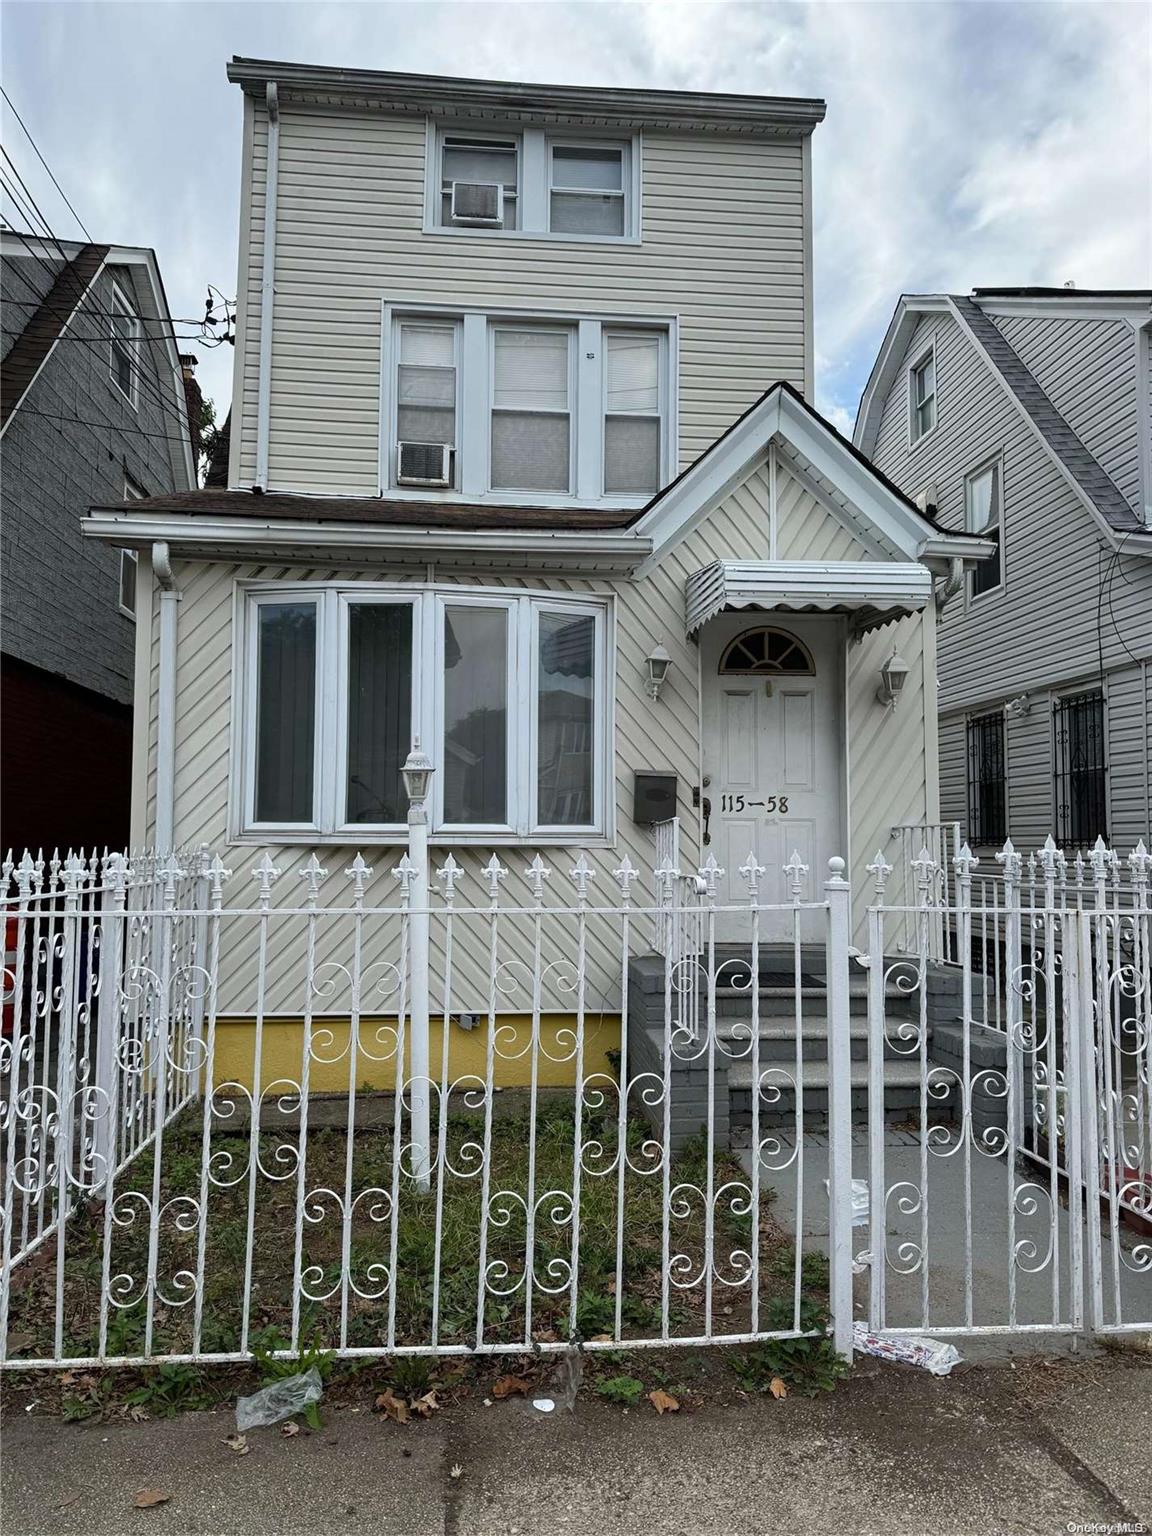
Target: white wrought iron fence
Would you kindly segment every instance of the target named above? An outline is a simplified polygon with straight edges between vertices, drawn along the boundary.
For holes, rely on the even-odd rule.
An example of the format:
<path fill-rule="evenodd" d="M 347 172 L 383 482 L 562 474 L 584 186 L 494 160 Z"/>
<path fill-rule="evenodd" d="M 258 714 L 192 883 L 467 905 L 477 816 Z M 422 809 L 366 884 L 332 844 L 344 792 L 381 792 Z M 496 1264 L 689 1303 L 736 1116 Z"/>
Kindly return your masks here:
<path fill-rule="evenodd" d="M 932 884 L 930 895 L 932 913 L 927 934 L 931 958 L 935 960 L 956 960 L 953 912 L 955 904 L 954 860 L 960 851 L 962 840 L 960 822 L 900 823 L 891 829 L 895 847 L 892 862 L 892 885 L 888 896 L 895 905 L 903 904 L 909 911 L 918 904 L 918 868 L 928 871 Z M 907 917 L 888 939 L 896 950 L 909 951 L 917 946 L 919 935 L 914 923 Z"/>
<path fill-rule="evenodd" d="M 471 879 L 450 854 L 425 883 L 416 857 L 400 858 L 392 900 L 368 902 L 371 868 L 362 855 L 327 869 L 313 853 L 292 871 L 263 856 L 245 878 L 201 852 L 190 861 L 69 860 L 48 885 L 60 899 L 59 946 L 39 942 L 36 871 L 16 870 L 10 908 L 61 979 L 29 990 L 22 971 L 9 978 L 22 1021 L 52 998 L 55 1080 L 27 1083 L 24 1024 L 9 1042 L 5 1132 L 5 1251 L 0 1330 L 5 1365 L 245 1359 L 257 1344 L 288 1357 L 309 1343 L 347 1355 L 545 1350 L 746 1341 L 820 1331 L 831 1306 L 838 1347 L 850 1350 L 851 1310 L 847 1186 L 836 1190 L 845 1229 L 829 1282 L 812 1278 L 802 1225 L 769 1233 L 764 1224 L 775 1182 L 790 1180 L 801 1203 L 805 1055 L 785 1066 L 761 1058 L 759 925 L 788 912 L 796 934 L 795 994 L 800 998 L 800 916 L 823 915 L 831 1007 L 847 990 L 849 887 L 835 870 L 820 902 L 764 907 L 754 859 L 744 869 L 753 939 L 740 965 L 717 941 L 730 908 L 717 902 L 715 861 L 700 871 L 699 948 L 659 959 L 652 992 L 630 975 L 660 911 L 682 926 L 685 911 L 637 893 L 634 867 L 598 870 L 582 855 L 560 872 L 536 857 L 520 875 L 494 857 Z M 750 1166 L 727 1150 L 728 1070 L 749 1068 Z M 590 994 L 591 944 L 611 945 L 620 987 L 610 1000 Z M 483 955 L 484 993 L 459 1013 L 455 968 L 461 955 Z M 845 1055 L 828 1089 L 840 1102 L 836 1180 L 849 1178 Z M 275 969 L 301 960 L 303 984 L 289 1007 L 268 1008 Z M 50 1260 L 22 1237 L 21 1211 L 41 1212 L 55 1240 Z M 90 981 L 77 961 L 89 929 L 102 950 Z M 368 938 L 381 927 L 392 937 L 383 958 Z M 691 993 L 699 1012 L 686 1018 L 677 1000 Z"/>
<path fill-rule="evenodd" d="M 941 873 L 927 848 L 914 860 L 915 904 L 888 900 L 893 871 L 880 854 L 870 868 L 876 887 L 869 915 L 869 1052 L 870 1318 L 878 1331 L 1147 1330 L 1152 1314 L 1152 1004 L 1149 898 L 1152 859 L 1141 842 L 1125 860 L 1099 843 L 1087 860 L 1066 861 L 1050 842 L 1027 861 L 1008 843 L 997 857 L 998 877 L 982 878 L 967 845 L 952 860 L 954 963 L 938 966 L 936 919 Z M 893 1146 L 884 1126 L 886 1063 L 895 1061 L 916 1098 L 915 1118 L 922 1131 L 912 1151 Z"/>

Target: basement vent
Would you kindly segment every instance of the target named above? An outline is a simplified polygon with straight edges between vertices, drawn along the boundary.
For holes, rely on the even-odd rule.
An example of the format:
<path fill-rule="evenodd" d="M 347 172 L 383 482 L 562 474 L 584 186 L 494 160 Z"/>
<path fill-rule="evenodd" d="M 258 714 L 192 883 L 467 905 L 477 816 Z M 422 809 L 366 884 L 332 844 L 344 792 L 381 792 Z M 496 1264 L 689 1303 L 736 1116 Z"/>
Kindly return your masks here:
<path fill-rule="evenodd" d="M 503 221 L 503 186 L 498 183 L 485 183 L 453 181 L 451 185 L 451 219 L 452 223 L 500 227 Z"/>
<path fill-rule="evenodd" d="M 451 446 L 440 443 L 402 441 L 397 444 L 397 480 L 399 484 L 447 488 L 451 483 Z"/>

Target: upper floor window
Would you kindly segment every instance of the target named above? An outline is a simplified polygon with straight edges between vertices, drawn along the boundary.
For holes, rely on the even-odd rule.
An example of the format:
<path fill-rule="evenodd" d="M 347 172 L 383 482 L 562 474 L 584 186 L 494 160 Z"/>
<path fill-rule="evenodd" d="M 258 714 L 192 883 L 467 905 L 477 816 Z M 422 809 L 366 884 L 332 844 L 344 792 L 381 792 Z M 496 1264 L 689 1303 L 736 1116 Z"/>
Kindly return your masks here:
<path fill-rule="evenodd" d="M 446 226 L 517 229 L 520 141 L 518 137 L 489 138 L 463 134 L 444 134 L 440 144 L 441 223 Z"/>
<path fill-rule="evenodd" d="M 458 316 L 393 315 L 385 388 L 393 403 L 385 417 L 389 445 L 383 486 L 416 490 L 441 489 L 468 497 L 557 502 L 567 498 L 648 500 L 668 479 L 673 448 L 671 326 L 581 319 L 551 321 L 468 313 Z"/>
<path fill-rule="evenodd" d="M 536 238 L 554 237 L 569 240 L 635 240 L 639 232 L 639 134 L 623 139 L 550 135 L 544 128 L 523 127 L 503 134 L 430 125 L 428 135 L 428 194 L 426 200 L 426 229 L 459 233 L 514 234 Z"/>
<path fill-rule="evenodd" d="M 136 618 L 137 602 L 138 552 L 134 549 L 122 548 L 120 552 L 118 606 L 121 613 L 132 619 Z M 124 485 L 124 501 L 144 499 L 146 493 L 126 475 Z"/>
<path fill-rule="evenodd" d="M 138 392 L 140 323 L 133 306 L 118 284 L 113 283 L 110 310 L 110 374 L 114 384 L 135 408 Z"/>
<path fill-rule="evenodd" d="M 606 601 L 488 591 L 364 585 L 343 588 L 296 584 L 250 592 L 244 611 L 245 629 L 239 823 L 242 830 L 336 836 L 362 828 L 399 834 L 408 814 L 401 769 L 415 738 L 422 740 L 435 765 L 430 811 L 432 830 L 462 837 L 513 839 L 549 831 L 601 836 L 611 820 L 609 607 Z"/>
<path fill-rule="evenodd" d="M 996 543 L 995 554 L 975 565 L 971 577 L 971 595 L 975 597 L 1001 587 L 1003 579 L 1002 558 L 1002 462 L 998 459 L 966 478 L 965 486 L 966 518 L 967 531 Z"/>
<path fill-rule="evenodd" d="M 935 427 L 937 416 L 935 351 L 933 347 L 911 367 L 909 377 L 910 399 L 910 434 L 913 444 Z"/>
<path fill-rule="evenodd" d="M 574 145 L 554 143 L 550 146 L 551 160 L 549 227 L 552 232 L 620 236 L 626 233 L 626 192 L 624 184 L 624 146 Z"/>

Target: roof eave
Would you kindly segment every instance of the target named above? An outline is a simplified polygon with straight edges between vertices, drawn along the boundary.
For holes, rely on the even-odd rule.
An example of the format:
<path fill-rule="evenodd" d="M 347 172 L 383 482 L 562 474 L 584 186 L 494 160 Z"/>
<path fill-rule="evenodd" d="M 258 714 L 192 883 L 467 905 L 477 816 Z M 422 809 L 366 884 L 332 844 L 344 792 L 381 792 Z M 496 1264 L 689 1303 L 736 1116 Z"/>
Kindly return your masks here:
<path fill-rule="evenodd" d="M 169 516 L 96 508 L 80 522 L 84 536 L 124 547 L 146 549 L 156 543 L 166 543 L 173 554 L 213 561 L 266 556 L 273 549 L 279 558 L 313 559 L 318 555 L 345 558 L 428 562 L 448 558 L 459 564 L 473 557 L 478 564 L 527 562 L 533 569 L 584 570 L 613 575 L 629 576 L 651 551 L 651 540 L 631 532 L 552 530 L 468 530 L 350 523 L 228 517 Z"/>
<path fill-rule="evenodd" d="M 262 94 L 267 83 L 274 81 L 282 94 L 319 92 L 373 101 L 402 110 L 485 110 L 546 115 L 559 112 L 606 117 L 614 121 L 682 122 L 688 126 L 809 134 L 826 114 L 826 103 L 820 99 L 578 86 L 447 77 L 398 72 L 346 69 L 235 57 L 227 64 L 228 79 L 252 94 Z"/>

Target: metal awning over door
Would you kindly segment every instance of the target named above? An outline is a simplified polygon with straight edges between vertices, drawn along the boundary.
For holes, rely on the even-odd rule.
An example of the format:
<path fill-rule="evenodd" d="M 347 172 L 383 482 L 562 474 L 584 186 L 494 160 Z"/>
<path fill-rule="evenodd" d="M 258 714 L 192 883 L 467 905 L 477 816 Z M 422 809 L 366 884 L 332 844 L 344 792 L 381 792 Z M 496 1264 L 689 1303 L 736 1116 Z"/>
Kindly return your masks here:
<path fill-rule="evenodd" d="M 691 635 L 722 610 L 739 609 L 812 611 L 852 613 L 859 629 L 873 628 L 898 616 L 922 610 L 931 599 L 932 573 L 920 563 L 874 562 L 793 562 L 771 561 L 745 562 L 717 561 L 694 572 L 685 583 L 687 633 Z"/>

